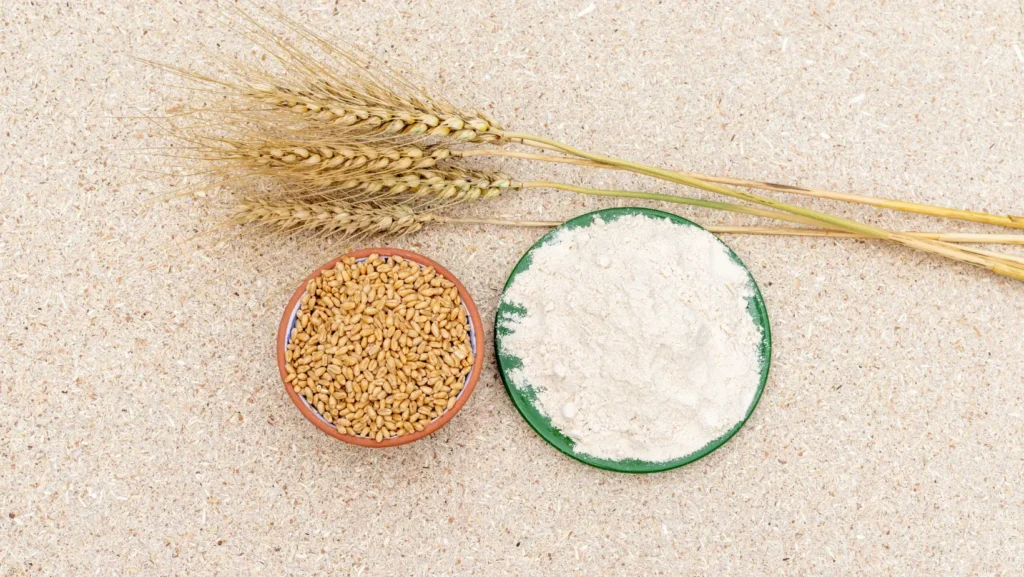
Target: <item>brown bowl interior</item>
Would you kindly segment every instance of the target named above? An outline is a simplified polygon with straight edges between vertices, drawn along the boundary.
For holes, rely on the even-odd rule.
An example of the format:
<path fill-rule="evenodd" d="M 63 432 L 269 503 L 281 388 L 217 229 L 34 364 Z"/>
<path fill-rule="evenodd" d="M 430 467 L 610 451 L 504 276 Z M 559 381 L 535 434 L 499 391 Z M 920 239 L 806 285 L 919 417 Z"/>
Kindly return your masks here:
<path fill-rule="evenodd" d="M 446 424 L 464 405 L 477 384 L 483 363 L 483 337 L 482 324 L 477 307 L 464 286 L 451 272 L 437 263 L 421 255 L 400 249 L 386 248 L 371 248 L 354 251 L 333 260 L 321 266 L 302 282 L 293 294 L 282 316 L 277 337 L 277 361 L 282 382 L 289 397 L 305 418 L 327 435 L 352 444 L 369 447 L 390 447 L 412 442 L 431 434 Z M 308 283 L 324 270 L 332 268 L 342 259 L 348 257 L 358 259 L 367 257 L 372 254 L 389 257 L 396 256 L 434 268 L 436 272 L 455 284 L 464 305 L 469 314 L 473 336 L 473 344 L 475 351 L 473 368 L 468 377 L 464 388 L 460 393 L 454 406 L 419 431 L 402 436 L 385 439 L 379 443 L 372 439 L 342 433 L 333 425 L 326 421 L 295 392 L 292 386 L 284 382 L 287 375 L 285 357 L 285 340 L 293 312 L 298 302 L 304 294 Z"/>

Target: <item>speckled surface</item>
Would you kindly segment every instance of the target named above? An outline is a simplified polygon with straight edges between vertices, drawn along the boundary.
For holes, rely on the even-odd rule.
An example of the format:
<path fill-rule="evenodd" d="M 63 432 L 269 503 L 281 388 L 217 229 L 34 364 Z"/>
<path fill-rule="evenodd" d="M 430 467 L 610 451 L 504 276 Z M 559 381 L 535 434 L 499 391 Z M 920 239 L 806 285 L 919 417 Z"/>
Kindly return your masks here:
<path fill-rule="evenodd" d="M 265 243 L 246 235 L 219 244 L 178 244 L 207 226 L 206 213 L 191 200 L 146 204 L 173 189 L 147 172 L 155 163 L 135 150 L 164 143 L 152 124 L 123 117 L 166 113 L 184 94 L 130 55 L 192 66 L 211 53 L 234 57 L 251 49 L 220 26 L 206 3 L 81 1 L 0 3 L 0 391 L 0 575 L 1020 575 L 1024 570 L 1023 284 L 888 246 L 854 241 L 728 237 L 760 282 L 773 320 L 775 361 L 762 403 L 746 428 L 712 457 L 671 473 L 636 478 L 587 468 L 547 446 L 518 416 L 502 389 L 490 357 L 473 399 L 447 427 L 428 439 L 392 451 L 348 447 L 317 432 L 290 405 L 277 378 L 272 344 L 280 312 L 294 283 L 339 247 Z M 278 4 L 315 28 L 344 38 L 484 109 L 510 127 L 538 132 L 615 155 L 706 172 L 828 187 L 960 207 L 1024 214 L 1023 14 L 1018 1 L 936 2 L 570 2 L 538 4 L 497 1 L 381 3 L 309 1 Z M 510 267 L 543 231 L 474 226 L 431 229 L 399 243 L 445 264 L 463 280 L 489 320 Z M 537 219 L 568 218 L 610 203 L 548 191 L 509 194 L 474 213 Z M 633 177 L 493 162 L 505 170 L 604 186 L 660 190 L 659 185 Z M 864 209 L 843 209 L 847 215 L 906 229 L 936 229 L 936 222 Z M 740 221 L 693 210 L 675 210 L 702 223 Z"/>

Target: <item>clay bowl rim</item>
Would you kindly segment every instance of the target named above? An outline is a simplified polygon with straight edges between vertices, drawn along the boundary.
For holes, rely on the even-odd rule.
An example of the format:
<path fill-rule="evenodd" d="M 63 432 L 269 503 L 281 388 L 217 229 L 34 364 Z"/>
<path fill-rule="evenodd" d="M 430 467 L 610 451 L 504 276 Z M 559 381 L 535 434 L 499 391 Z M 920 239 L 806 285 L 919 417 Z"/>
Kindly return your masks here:
<path fill-rule="evenodd" d="M 278 367 L 282 383 L 288 396 L 302 415 L 322 432 L 332 437 L 354 445 L 375 448 L 391 447 L 410 443 L 430 435 L 445 425 L 465 404 L 475 388 L 482 370 L 483 360 L 483 328 L 479 312 L 468 291 L 453 273 L 436 262 L 422 255 L 406 250 L 384 247 L 355 250 L 334 259 L 315 269 L 295 290 L 285 309 L 280 322 L 276 343 Z M 398 256 L 425 266 L 433 267 L 437 273 L 455 284 L 463 304 L 470 317 L 471 343 L 474 348 L 474 365 L 454 406 L 432 421 L 419 432 L 385 439 L 379 443 L 372 439 L 339 432 L 336 427 L 325 420 L 285 381 L 287 374 L 285 367 L 285 340 L 293 318 L 297 317 L 299 300 L 305 293 L 308 283 L 327 269 L 333 268 L 340 260 L 351 257 L 357 259 L 365 258 L 372 254 L 389 257 Z"/>

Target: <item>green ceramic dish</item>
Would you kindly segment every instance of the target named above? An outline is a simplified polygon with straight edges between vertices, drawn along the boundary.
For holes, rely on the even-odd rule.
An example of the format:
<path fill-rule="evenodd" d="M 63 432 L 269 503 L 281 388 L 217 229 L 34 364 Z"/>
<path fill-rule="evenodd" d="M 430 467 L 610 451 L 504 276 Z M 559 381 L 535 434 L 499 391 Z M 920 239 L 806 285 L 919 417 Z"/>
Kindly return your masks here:
<path fill-rule="evenodd" d="M 598 468 L 627 473 L 649 473 L 669 470 L 694 462 L 719 448 L 741 428 L 757 406 L 768 377 L 771 358 L 771 337 L 769 319 L 761 293 L 751 275 L 750 280 L 755 292 L 748 300 L 748 310 L 755 323 L 762 328 L 763 336 L 760 349 L 762 357 L 761 382 L 744 418 L 722 436 L 692 454 L 670 461 L 657 463 L 634 460 L 613 461 L 575 452 L 573 441 L 551 425 L 551 421 L 535 407 L 536 398 L 532 388 L 526 383 L 512 381 L 511 371 L 521 366 L 520 359 L 508 353 L 503 346 L 503 338 L 509 331 L 503 328 L 511 318 L 525 314 L 525 310 L 508 302 L 504 294 L 517 275 L 530 268 L 533 251 L 549 242 L 563 228 L 587 227 L 598 217 L 607 222 L 628 215 L 639 215 L 668 220 L 681 226 L 703 228 L 693 222 L 673 214 L 651 209 L 626 207 L 600 210 L 571 219 L 542 237 L 519 261 L 508 278 L 496 315 L 495 330 L 495 349 L 501 376 L 511 400 L 528 424 L 543 438 L 560 451 L 575 459 Z M 722 243 L 734 262 L 749 270 L 726 244 Z"/>

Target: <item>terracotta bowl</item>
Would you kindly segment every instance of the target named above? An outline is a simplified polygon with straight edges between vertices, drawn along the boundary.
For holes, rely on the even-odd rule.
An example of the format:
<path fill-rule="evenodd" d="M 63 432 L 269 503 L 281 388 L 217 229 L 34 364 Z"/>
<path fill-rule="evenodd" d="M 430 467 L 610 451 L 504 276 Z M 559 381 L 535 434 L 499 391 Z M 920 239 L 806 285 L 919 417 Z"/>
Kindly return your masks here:
<path fill-rule="evenodd" d="M 389 248 L 372 248 L 354 251 L 324 264 L 303 281 L 293 294 L 282 316 L 277 337 L 277 360 L 282 381 L 287 394 L 303 416 L 325 434 L 348 443 L 368 447 L 388 447 L 410 443 L 433 433 L 446 424 L 466 403 L 479 378 L 483 363 L 483 336 L 481 320 L 476 306 L 463 284 L 449 271 L 437 263 L 421 255 L 404 250 Z M 455 405 L 425 426 L 421 431 L 387 439 L 377 442 L 373 439 L 351 435 L 341 432 L 332 424 L 328 422 L 301 396 L 295 392 L 292 386 L 284 382 L 286 375 L 285 349 L 300 308 L 300 299 L 305 293 L 308 283 L 324 270 L 332 268 L 343 258 L 351 257 L 361 261 L 372 254 L 377 254 L 383 257 L 399 256 L 404 259 L 418 263 L 422 266 L 432 266 L 438 274 L 455 284 L 469 320 L 469 337 L 474 356 L 473 368 L 466 378 L 465 385 L 458 395 Z"/>

